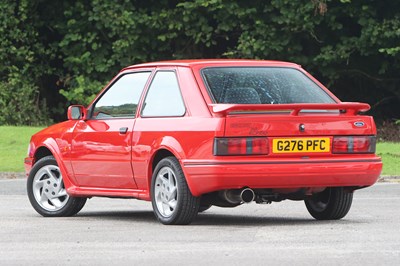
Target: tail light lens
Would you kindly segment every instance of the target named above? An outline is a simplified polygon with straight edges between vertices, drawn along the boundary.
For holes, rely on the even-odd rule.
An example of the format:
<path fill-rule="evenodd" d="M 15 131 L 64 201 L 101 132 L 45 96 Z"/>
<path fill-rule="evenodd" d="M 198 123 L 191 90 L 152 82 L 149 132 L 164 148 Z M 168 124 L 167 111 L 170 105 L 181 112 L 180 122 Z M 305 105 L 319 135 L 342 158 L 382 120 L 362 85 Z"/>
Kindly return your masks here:
<path fill-rule="evenodd" d="M 375 153 L 376 147 L 376 137 L 374 136 L 339 136 L 333 138 L 333 147 L 332 152 L 335 153 Z"/>
<path fill-rule="evenodd" d="M 233 138 L 214 138 L 214 149 L 213 154 L 217 156 L 234 155 L 265 155 L 269 153 L 268 138 L 255 137 L 239 138 L 235 137 Z"/>

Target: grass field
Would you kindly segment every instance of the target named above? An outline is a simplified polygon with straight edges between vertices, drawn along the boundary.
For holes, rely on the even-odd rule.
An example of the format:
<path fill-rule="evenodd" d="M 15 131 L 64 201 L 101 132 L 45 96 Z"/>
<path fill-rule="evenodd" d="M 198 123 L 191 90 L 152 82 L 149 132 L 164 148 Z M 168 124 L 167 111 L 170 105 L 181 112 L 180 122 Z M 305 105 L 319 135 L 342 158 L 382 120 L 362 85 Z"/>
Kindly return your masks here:
<path fill-rule="evenodd" d="M 28 145 L 31 135 L 42 129 L 39 127 L 24 127 L 0 126 L 0 172 L 24 172 L 23 161 L 27 153 Z M 377 154 L 382 157 L 384 165 L 382 175 L 395 175 L 400 176 L 400 143 L 392 143 L 386 142 L 377 144 Z"/>
<path fill-rule="evenodd" d="M 31 135 L 41 130 L 41 127 L 24 127 L 4 126 L 0 126 L 0 172 L 20 172 L 24 171 L 24 166 L 23 161 L 27 154 L 28 146 L 30 139 Z"/>
<path fill-rule="evenodd" d="M 400 143 L 395 143 L 385 142 L 383 143 L 378 143 L 377 146 L 377 155 L 381 157 L 384 165 L 382 175 L 395 175 L 400 176 Z"/>

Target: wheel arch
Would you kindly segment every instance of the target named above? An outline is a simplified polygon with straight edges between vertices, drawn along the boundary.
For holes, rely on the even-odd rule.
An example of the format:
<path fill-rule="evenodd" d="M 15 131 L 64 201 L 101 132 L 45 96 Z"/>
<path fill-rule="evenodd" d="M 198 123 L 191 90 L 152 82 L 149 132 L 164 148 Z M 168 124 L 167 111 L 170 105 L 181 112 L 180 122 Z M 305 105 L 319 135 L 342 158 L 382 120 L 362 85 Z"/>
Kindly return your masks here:
<path fill-rule="evenodd" d="M 67 170 L 61 157 L 60 156 L 60 150 L 55 140 L 51 139 L 46 139 L 35 151 L 33 156 L 34 158 L 34 163 L 36 163 L 41 159 L 47 156 L 53 156 L 55 159 L 60 169 L 61 173 L 63 177 L 64 184 L 67 191 L 71 188 L 75 186 L 71 180 Z"/>
<path fill-rule="evenodd" d="M 163 159 L 167 157 L 174 156 L 172 157 L 178 158 L 174 153 L 169 150 L 165 148 L 160 148 L 162 149 L 157 150 L 153 156 L 152 160 L 151 161 L 151 173 L 149 174 L 153 174 L 152 173 L 159 162 Z"/>
<path fill-rule="evenodd" d="M 35 163 L 41 159 L 47 156 L 54 156 L 54 155 L 48 147 L 44 146 L 41 146 L 35 151 L 34 156 L 34 161 Z"/>
<path fill-rule="evenodd" d="M 183 172 L 185 176 L 186 181 L 191 192 L 192 192 L 190 181 L 187 177 L 183 167 L 182 160 L 186 159 L 186 155 L 183 148 L 180 144 L 175 138 L 171 137 L 164 137 L 160 142 L 159 148 L 153 153 L 149 161 L 148 172 L 148 177 L 147 182 L 148 188 L 151 188 L 151 184 L 152 180 L 153 172 L 158 163 L 163 159 L 167 157 L 173 156 L 178 160 Z"/>
<path fill-rule="evenodd" d="M 178 156 L 173 152 L 169 149 L 165 147 L 163 147 L 154 152 L 149 162 L 148 177 L 147 183 L 149 189 L 151 186 L 152 178 L 154 170 L 159 162 L 163 159 L 167 157 L 174 157 L 178 159 L 178 161 L 180 160 Z M 150 188 L 149 191 L 150 193 Z"/>

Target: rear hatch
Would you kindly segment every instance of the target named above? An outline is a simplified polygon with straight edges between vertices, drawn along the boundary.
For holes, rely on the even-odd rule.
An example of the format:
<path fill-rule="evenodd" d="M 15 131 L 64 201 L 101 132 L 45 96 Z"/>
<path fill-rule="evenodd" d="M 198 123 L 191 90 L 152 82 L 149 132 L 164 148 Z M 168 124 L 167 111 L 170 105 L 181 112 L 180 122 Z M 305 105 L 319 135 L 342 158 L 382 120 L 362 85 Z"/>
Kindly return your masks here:
<path fill-rule="evenodd" d="M 210 107 L 211 111 L 217 116 L 225 117 L 224 137 L 216 139 L 214 143 L 214 155 L 265 155 L 278 157 L 287 156 L 304 158 L 309 157 L 325 156 L 361 153 L 375 153 L 375 127 L 371 117 L 358 115 L 362 112 L 370 108 L 368 104 L 356 103 L 342 103 L 330 92 L 311 76 L 298 66 L 289 65 L 285 67 L 268 62 L 264 62 L 259 66 L 243 66 L 209 67 L 201 70 L 203 80 L 213 103 Z"/>
<path fill-rule="evenodd" d="M 372 117 L 359 115 L 359 112 L 368 110 L 370 105 L 359 103 L 337 103 L 333 104 L 280 104 L 276 105 L 226 104 L 216 104 L 210 105 L 214 115 L 225 116 L 225 123 L 224 138 L 246 139 L 248 152 L 252 139 L 261 140 L 265 139 L 266 143 L 261 145 L 268 145 L 268 156 L 273 157 L 322 157 L 347 153 L 373 153 L 375 149 L 375 127 Z M 370 149 L 364 145 L 373 145 Z"/>

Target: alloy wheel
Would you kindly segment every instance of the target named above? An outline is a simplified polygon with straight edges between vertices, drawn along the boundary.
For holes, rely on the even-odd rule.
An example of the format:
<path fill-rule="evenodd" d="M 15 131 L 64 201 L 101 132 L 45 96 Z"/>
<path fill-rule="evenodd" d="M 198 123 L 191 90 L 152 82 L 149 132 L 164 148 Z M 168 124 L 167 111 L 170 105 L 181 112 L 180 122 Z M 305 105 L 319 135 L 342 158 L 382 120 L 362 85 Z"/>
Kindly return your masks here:
<path fill-rule="evenodd" d="M 52 212 L 57 211 L 64 207 L 68 201 L 69 197 L 64 186 L 61 173 L 59 167 L 55 165 L 45 165 L 37 171 L 33 179 L 32 188 L 33 194 L 37 203 L 44 209 Z"/>
<path fill-rule="evenodd" d="M 158 210 L 162 216 L 166 217 L 170 217 L 174 212 L 176 208 L 177 204 L 178 187 L 177 183 L 176 176 L 172 168 L 166 166 L 161 168 L 157 175 L 155 182 L 155 202 Z"/>

